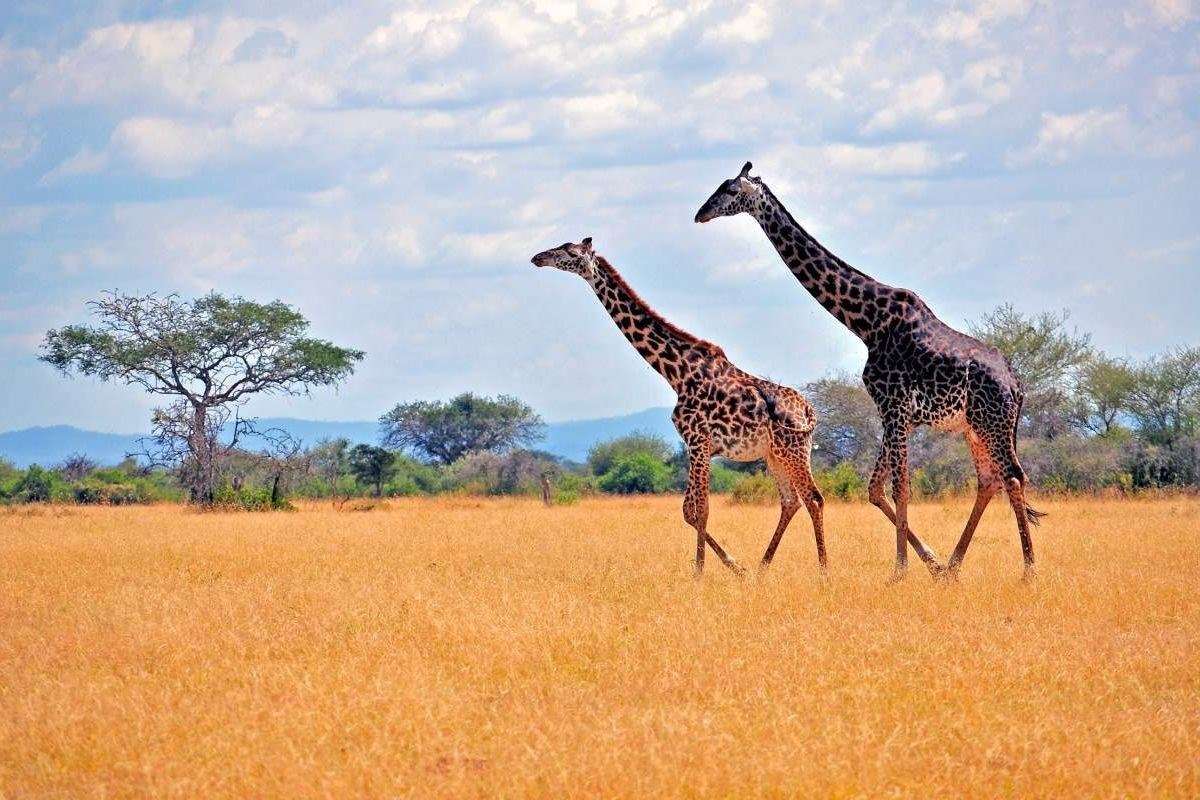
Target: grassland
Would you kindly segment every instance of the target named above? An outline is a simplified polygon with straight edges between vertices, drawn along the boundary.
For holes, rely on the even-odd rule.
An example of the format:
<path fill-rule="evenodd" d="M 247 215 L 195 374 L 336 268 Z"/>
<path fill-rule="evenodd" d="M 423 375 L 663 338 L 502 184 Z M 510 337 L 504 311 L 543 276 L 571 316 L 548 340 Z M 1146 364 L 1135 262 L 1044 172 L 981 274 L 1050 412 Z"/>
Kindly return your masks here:
<path fill-rule="evenodd" d="M 0 511 L 0 796 L 89 797 L 962 796 L 1200 796 L 1200 500 L 1038 502 L 1052 514 L 1035 539 L 1042 573 L 1034 585 L 1021 584 L 1019 547 L 1006 504 L 992 504 L 957 586 L 935 584 L 917 567 L 901 586 L 885 586 L 893 546 L 878 511 L 864 505 L 829 506 L 830 575 L 818 578 L 808 520 L 799 515 L 769 575 L 739 582 L 712 560 L 702 583 L 690 579 L 691 533 L 680 520 L 677 498 L 593 500 L 554 509 L 519 500 L 398 501 L 364 514 L 312 506 L 291 514 L 198 514 L 174 507 Z M 752 562 L 766 544 L 776 511 L 717 503 L 712 530 L 743 561 Z M 915 507 L 916 528 L 945 554 L 967 515 L 965 500 Z"/>

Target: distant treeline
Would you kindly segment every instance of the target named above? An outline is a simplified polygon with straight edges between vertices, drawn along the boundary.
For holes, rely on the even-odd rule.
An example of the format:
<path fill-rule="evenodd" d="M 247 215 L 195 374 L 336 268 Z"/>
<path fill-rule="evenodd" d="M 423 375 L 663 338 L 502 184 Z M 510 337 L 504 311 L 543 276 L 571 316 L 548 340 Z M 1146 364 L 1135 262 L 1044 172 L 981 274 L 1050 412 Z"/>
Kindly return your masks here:
<path fill-rule="evenodd" d="M 286 508 L 289 498 L 326 498 L 338 503 L 356 497 L 412 496 L 452 492 L 485 495 L 548 495 L 551 502 L 570 503 L 587 494 L 676 493 L 684 488 L 688 470 L 683 450 L 652 434 L 635 434 L 596 444 L 584 463 L 574 463 L 534 449 L 545 427 L 533 409 L 514 397 L 483 397 L 467 392 L 448 401 L 400 403 L 380 418 L 380 445 L 351 445 L 344 440 L 323 441 L 306 448 L 283 437 L 260 453 L 212 440 L 209 455 L 213 505 L 251 509 Z M 1026 316 L 1005 305 L 985 317 L 971 332 L 1002 350 L 1027 388 L 1019 444 L 1023 464 L 1037 489 L 1052 492 L 1129 492 L 1200 487 L 1200 347 L 1181 348 L 1137 363 L 1112 357 L 1093 348 L 1089 336 L 1071 327 L 1066 312 Z M 136 503 L 183 500 L 193 493 L 195 464 L 186 453 L 175 468 L 151 467 L 132 458 L 115 467 L 102 467 L 79 455 L 51 468 L 19 470 L 0 460 L 0 502 Z M 802 388 L 819 413 L 813 456 L 817 481 L 827 497 L 863 498 L 881 434 L 878 413 L 859 379 L 841 375 L 811 382 Z M 921 430 L 910 445 L 914 492 L 925 497 L 966 492 L 975 478 L 971 458 L 960 436 Z M 739 464 L 717 460 L 712 471 L 712 490 L 745 502 L 770 502 L 775 490 L 761 463 Z"/>

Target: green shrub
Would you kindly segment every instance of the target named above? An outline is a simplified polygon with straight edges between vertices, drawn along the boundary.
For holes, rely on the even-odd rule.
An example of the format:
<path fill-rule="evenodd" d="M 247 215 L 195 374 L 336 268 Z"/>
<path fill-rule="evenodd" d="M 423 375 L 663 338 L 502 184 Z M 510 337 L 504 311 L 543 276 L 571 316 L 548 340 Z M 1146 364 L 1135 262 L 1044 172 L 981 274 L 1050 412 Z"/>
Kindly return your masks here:
<path fill-rule="evenodd" d="M 779 499 L 778 490 L 774 479 L 765 472 L 757 472 L 742 477 L 736 482 L 731 491 L 731 502 L 744 505 L 762 505 L 774 503 Z"/>
<path fill-rule="evenodd" d="M 723 464 L 714 462 L 711 466 L 710 477 L 710 492 L 718 494 L 725 494 L 730 493 L 738 482 L 744 478 L 743 474 Z"/>
<path fill-rule="evenodd" d="M 866 495 L 866 482 L 856 469 L 853 464 L 847 461 L 842 461 L 831 469 L 818 471 L 814 476 L 816 482 L 824 497 L 828 498 L 833 497 L 844 499 L 859 499 Z"/>
<path fill-rule="evenodd" d="M 593 474 L 599 476 L 610 472 L 622 458 L 637 455 L 646 455 L 659 462 L 669 462 L 673 455 L 673 449 L 663 438 L 656 435 L 635 432 L 631 434 L 595 444 L 588 452 L 587 464 Z"/>
<path fill-rule="evenodd" d="M 663 493 L 671 487 L 672 475 L 670 467 L 663 461 L 646 452 L 619 455 L 613 460 L 611 468 L 600 477 L 598 485 L 602 491 L 620 494 L 651 493 Z"/>
<path fill-rule="evenodd" d="M 553 481 L 552 492 L 553 501 L 560 505 L 570 505 L 579 501 L 582 497 L 594 494 L 599 491 L 596 480 L 592 476 L 568 472 L 560 475 Z"/>
<path fill-rule="evenodd" d="M 270 488 L 265 486 L 244 486 L 238 490 L 228 484 L 218 488 L 214 495 L 214 506 L 226 510 L 262 511 L 281 510 L 291 509 L 291 505 L 285 500 L 273 503 Z"/>

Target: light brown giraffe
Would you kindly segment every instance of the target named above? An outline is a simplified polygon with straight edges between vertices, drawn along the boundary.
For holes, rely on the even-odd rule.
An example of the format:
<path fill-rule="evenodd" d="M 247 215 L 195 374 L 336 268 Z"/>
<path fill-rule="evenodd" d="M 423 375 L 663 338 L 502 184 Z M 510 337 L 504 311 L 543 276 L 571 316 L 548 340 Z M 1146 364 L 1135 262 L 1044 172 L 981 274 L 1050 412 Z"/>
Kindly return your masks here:
<path fill-rule="evenodd" d="M 747 374 L 731 363 L 719 346 L 696 337 L 671 324 L 643 301 L 608 261 L 594 251 L 590 237 L 577 244 L 567 243 L 535 255 L 531 260 L 537 267 L 548 266 L 581 276 L 589 283 L 623 335 L 654 370 L 665 378 L 679 398 L 671 417 L 687 449 L 689 473 L 683 508 L 685 520 L 696 530 L 695 573 L 702 574 L 707 543 L 726 566 L 739 574 L 745 572 L 708 533 L 710 459 L 717 455 L 741 462 L 764 459 L 780 490 L 781 517 L 759 566 L 768 566 L 793 515 L 803 502 L 812 518 L 819 566 L 826 567 L 823 527 L 823 500 L 810 471 L 811 438 L 816 421 L 815 411 L 796 390 Z"/>
<path fill-rule="evenodd" d="M 723 182 L 695 215 L 700 224 L 717 217 L 748 213 L 758 222 L 790 271 L 820 304 L 867 345 L 868 357 L 862 378 L 882 417 L 884 437 L 870 483 L 870 498 L 896 527 L 895 580 L 903 577 L 907 564 L 907 540 L 936 577 L 943 573 L 935 555 L 908 526 L 907 511 L 910 490 L 907 444 L 912 430 L 920 424 L 963 433 L 971 450 L 979 481 L 975 506 L 946 568 L 947 575 L 956 576 L 980 518 L 995 492 L 1005 487 L 1016 518 L 1027 578 L 1033 575 L 1034 560 L 1029 525 L 1044 515 L 1030 507 L 1025 498 L 1026 477 L 1016 453 L 1016 431 L 1023 399 L 1023 388 L 1000 351 L 944 324 L 914 291 L 885 285 L 842 261 L 803 229 L 759 177 L 750 177 L 751 163 L 746 163 L 738 176 Z M 884 498 L 884 486 L 890 474 L 895 511 Z"/>

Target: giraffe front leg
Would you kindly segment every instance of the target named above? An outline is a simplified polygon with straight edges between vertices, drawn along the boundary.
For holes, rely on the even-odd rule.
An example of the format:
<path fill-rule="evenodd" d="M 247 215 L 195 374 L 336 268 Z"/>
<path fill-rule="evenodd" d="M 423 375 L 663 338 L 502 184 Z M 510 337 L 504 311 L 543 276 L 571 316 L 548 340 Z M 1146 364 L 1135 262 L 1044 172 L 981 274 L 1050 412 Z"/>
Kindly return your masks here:
<path fill-rule="evenodd" d="M 880 447 L 869 484 L 869 501 L 882 511 L 893 526 L 897 525 L 897 517 L 886 497 L 886 486 L 892 474 L 888 445 L 886 438 Z M 916 533 L 908 528 L 907 541 L 934 577 L 941 577 L 944 570 L 938 560 L 936 553 L 922 541 Z"/>
<path fill-rule="evenodd" d="M 709 510 L 709 466 L 710 448 L 703 446 L 689 447 L 689 478 L 684 500 L 684 518 L 697 532 L 697 541 L 694 572 L 697 579 L 702 575 L 706 544 L 711 547 L 722 563 L 737 575 L 742 576 L 745 572 L 708 533 L 706 528 Z"/>
<path fill-rule="evenodd" d="M 894 570 L 890 582 L 899 582 L 905 577 L 907 566 L 907 556 L 909 531 L 907 517 L 910 488 L 909 484 L 907 443 L 908 435 L 907 426 L 894 426 L 884 433 L 888 456 L 888 465 L 892 479 L 892 497 L 895 507 L 896 552 Z"/>

